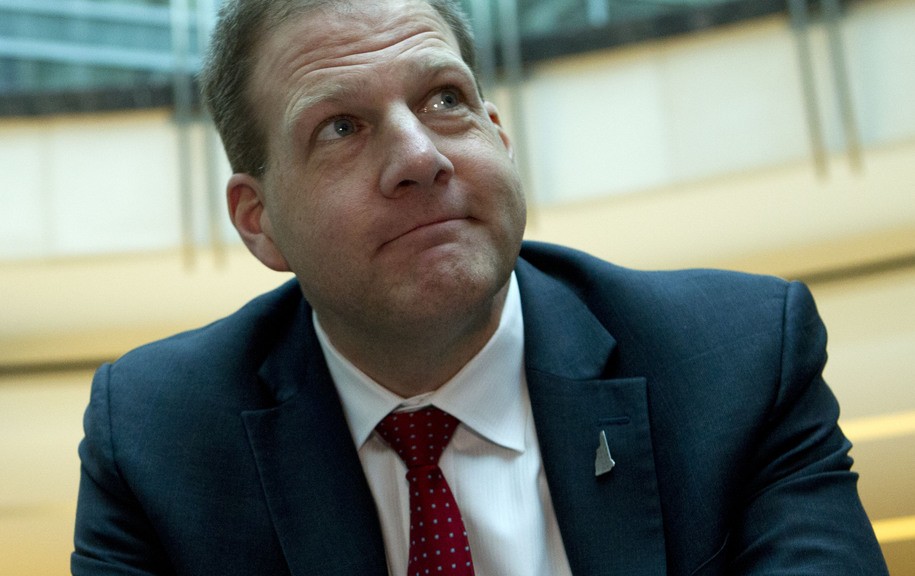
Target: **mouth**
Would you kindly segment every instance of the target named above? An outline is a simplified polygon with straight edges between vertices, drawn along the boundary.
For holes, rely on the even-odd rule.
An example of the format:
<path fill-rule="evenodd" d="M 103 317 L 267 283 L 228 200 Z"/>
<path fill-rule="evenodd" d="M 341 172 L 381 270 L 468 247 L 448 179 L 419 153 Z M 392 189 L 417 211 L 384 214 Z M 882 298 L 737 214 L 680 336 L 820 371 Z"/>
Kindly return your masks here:
<path fill-rule="evenodd" d="M 423 222 L 398 233 L 381 244 L 380 248 L 382 249 L 396 242 L 406 240 L 434 243 L 448 239 L 470 218 L 461 216 L 462 217 L 445 217 Z"/>

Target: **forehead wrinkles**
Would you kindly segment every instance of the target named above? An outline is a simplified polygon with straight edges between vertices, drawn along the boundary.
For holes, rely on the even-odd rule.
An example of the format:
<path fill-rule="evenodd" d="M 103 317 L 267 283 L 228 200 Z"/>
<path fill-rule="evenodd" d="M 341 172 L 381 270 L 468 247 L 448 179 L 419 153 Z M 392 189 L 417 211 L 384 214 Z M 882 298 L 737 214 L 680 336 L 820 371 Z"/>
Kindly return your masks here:
<path fill-rule="evenodd" d="M 319 77 L 305 84 L 289 102 L 286 115 L 288 128 L 292 128 L 296 120 L 310 109 L 324 102 L 333 101 L 358 101 L 365 100 L 371 84 L 372 76 L 386 78 L 394 75 L 407 77 L 413 79 L 418 83 L 441 74 L 447 71 L 456 70 L 470 77 L 471 73 L 460 58 L 450 52 L 430 51 L 413 59 L 406 60 L 401 70 L 390 70 L 385 67 L 364 71 L 360 65 L 342 65 L 313 72 Z"/>
<path fill-rule="evenodd" d="M 419 2 L 419 11 L 386 10 L 370 5 L 357 8 L 344 3 L 337 5 L 324 5 L 301 14 L 280 25 L 266 37 L 259 50 L 258 67 L 262 81 L 267 74 L 273 77 L 295 79 L 317 69 L 347 65 L 382 57 L 387 50 L 396 50 L 398 45 L 404 44 L 403 51 L 427 38 L 438 36 L 443 43 L 460 55 L 460 49 L 452 31 L 436 12 L 425 2 Z"/>

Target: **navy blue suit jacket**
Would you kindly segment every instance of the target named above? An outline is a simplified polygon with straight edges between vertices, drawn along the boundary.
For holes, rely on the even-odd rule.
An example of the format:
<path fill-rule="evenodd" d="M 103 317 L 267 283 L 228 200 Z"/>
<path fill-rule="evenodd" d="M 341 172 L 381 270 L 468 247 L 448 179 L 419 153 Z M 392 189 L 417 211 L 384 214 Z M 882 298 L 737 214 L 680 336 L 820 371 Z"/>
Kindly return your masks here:
<path fill-rule="evenodd" d="M 825 361 L 825 332 L 806 287 L 771 278 L 713 271 L 642 272 L 623 269 L 567 249 L 526 242 L 516 268 L 525 322 L 525 361 L 531 401 L 549 486 L 572 571 L 577 575 L 819 574 L 828 576 L 887 574 L 881 554 L 858 498 L 847 441 L 837 427 L 838 405 L 820 375 Z M 140 348 L 97 371 L 80 448 L 82 469 L 72 569 L 74 574 L 119 574 L 377 576 L 388 574 L 377 512 L 310 320 L 310 309 L 293 281 L 209 326 Z M 608 475 L 594 476 L 599 432 L 605 432 L 617 466 Z"/>

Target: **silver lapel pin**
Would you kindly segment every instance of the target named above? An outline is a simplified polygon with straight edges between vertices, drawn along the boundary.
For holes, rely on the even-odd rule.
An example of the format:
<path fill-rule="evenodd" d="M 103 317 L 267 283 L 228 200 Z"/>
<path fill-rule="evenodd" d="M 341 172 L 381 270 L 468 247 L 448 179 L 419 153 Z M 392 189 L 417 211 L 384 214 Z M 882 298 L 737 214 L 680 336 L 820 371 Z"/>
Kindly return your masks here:
<path fill-rule="evenodd" d="M 605 432 L 601 431 L 599 435 L 599 445 L 596 451 L 595 468 L 595 476 L 597 477 L 610 472 L 616 464 L 611 455 Z"/>

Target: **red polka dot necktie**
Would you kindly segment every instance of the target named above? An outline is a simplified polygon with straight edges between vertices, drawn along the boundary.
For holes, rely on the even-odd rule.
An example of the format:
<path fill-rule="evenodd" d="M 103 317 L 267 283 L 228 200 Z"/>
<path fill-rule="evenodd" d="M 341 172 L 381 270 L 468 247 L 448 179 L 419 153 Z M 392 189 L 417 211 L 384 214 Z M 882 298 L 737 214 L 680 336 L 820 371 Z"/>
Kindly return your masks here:
<path fill-rule="evenodd" d="M 375 429 L 396 452 L 408 468 L 406 475 L 410 493 L 410 540 L 408 570 L 407 576 L 444 575 L 472 576 L 474 572 L 466 531 L 456 502 L 438 464 L 439 459 L 460 422 L 456 418 L 434 407 L 429 407 L 422 410 L 389 414 Z"/>

